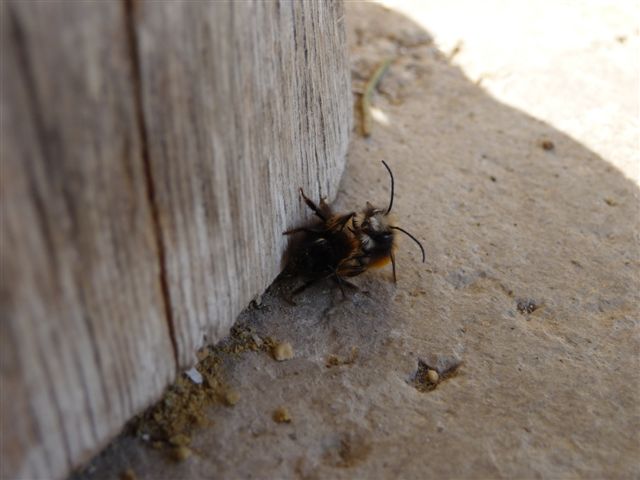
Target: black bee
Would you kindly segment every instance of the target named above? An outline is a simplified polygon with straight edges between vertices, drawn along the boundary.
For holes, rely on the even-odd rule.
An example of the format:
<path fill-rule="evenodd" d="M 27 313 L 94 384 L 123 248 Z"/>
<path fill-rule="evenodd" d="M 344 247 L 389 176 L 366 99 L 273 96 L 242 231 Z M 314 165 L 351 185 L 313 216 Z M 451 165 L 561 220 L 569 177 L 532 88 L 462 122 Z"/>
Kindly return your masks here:
<path fill-rule="evenodd" d="M 318 281 L 331 278 L 338 284 L 344 296 L 344 286 L 357 288 L 346 279 L 362 274 L 370 268 L 377 268 L 392 262 L 394 283 L 396 279 L 396 273 L 394 252 L 397 242 L 395 230 L 403 232 L 418 244 L 422 253 L 422 261 L 425 262 L 425 252 L 420 242 L 406 230 L 390 224 L 389 214 L 393 205 L 394 195 L 394 177 L 388 165 L 383 161 L 384 166 L 388 170 L 391 180 L 391 199 L 386 211 L 377 208 L 367 202 L 365 209 L 358 215 L 354 212 L 336 215 L 322 198 L 318 207 L 300 188 L 301 195 L 307 205 L 315 214 L 319 220 L 308 226 L 285 231 L 285 235 L 301 234 L 298 243 L 294 242 L 290 247 L 291 254 L 285 271 L 291 274 L 300 275 L 307 278 L 306 282 L 292 292 L 292 296 L 301 292 Z"/>
<path fill-rule="evenodd" d="M 319 220 L 307 226 L 286 231 L 284 235 L 302 234 L 298 242 L 293 242 L 289 249 L 291 253 L 285 272 L 302 276 L 308 278 L 307 282 L 292 292 L 292 296 L 299 293 L 318 281 L 330 278 L 336 281 L 344 295 L 343 286 L 352 286 L 346 279 L 360 274 L 366 269 L 358 259 L 361 255 L 358 246 L 358 242 L 348 225 L 356 212 L 339 215 L 334 214 L 323 198 L 317 205 L 305 195 L 301 188 L 300 193 L 306 204 L 315 214 Z"/>

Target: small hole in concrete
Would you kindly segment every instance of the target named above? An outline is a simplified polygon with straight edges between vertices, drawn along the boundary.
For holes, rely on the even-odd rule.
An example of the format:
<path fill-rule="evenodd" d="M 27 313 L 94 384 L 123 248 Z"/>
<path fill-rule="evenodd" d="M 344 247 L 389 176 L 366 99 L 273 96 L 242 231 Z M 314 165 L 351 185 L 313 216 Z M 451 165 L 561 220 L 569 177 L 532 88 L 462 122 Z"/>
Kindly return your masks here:
<path fill-rule="evenodd" d="M 434 390 L 444 381 L 456 375 L 462 363 L 458 358 L 451 356 L 444 356 L 440 357 L 435 357 L 428 361 L 418 359 L 418 366 L 416 371 L 409 382 L 416 389 L 421 392 L 428 392 Z"/>

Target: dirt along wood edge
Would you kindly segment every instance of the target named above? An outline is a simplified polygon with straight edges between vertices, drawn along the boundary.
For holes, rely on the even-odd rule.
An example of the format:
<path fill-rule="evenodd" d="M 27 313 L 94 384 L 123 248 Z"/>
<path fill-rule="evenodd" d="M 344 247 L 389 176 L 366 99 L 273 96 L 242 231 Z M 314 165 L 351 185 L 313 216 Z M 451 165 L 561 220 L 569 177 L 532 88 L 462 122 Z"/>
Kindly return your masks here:
<path fill-rule="evenodd" d="M 263 3 L 176 3 L 117 2 L 82 4 L 63 1 L 32 3 L 13 1 L 0 4 L 2 28 L 1 195 L 3 210 L 0 232 L 0 286 L 1 476 L 5 478 L 60 478 L 89 458 L 122 428 L 130 417 L 158 398 L 179 367 L 191 364 L 196 347 L 225 336 L 240 310 L 278 275 L 285 242 L 281 231 L 308 216 L 296 195 L 300 185 L 315 196 L 334 197 L 343 168 L 351 124 L 351 103 L 341 2 Z"/>

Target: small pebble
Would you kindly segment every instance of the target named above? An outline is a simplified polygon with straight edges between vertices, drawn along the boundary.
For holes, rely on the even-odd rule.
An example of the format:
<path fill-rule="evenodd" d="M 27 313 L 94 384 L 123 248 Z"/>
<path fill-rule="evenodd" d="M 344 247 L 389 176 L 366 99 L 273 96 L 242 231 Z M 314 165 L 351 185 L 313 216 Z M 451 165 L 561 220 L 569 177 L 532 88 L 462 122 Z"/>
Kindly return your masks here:
<path fill-rule="evenodd" d="M 517 301 L 517 310 L 522 314 L 530 314 L 539 308 L 540 308 L 538 304 L 534 301 L 529 299 L 521 299 Z"/>
<path fill-rule="evenodd" d="M 201 361 L 208 357 L 210 352 L 208 347 L 204 347 L 196 352 L 196 358 L 199 360 L 197 361 Z"/>
<path fill-rule="evenodd" d="M 191 449 L 185 446 L 178 446 L 172 450 L 172 457 L 177 461 L 183 461 L 189 458 L 192 454 L 192 453 Z"/>
<path fill-rule="evenodd" d="M 329 368 L 331 367 L 340 365 L 340 359 L 337 355 L 332 354 L 327 357 L 326 363 L 326 367 Z"/>
<path fill-rule="evenodd" d="M 292 419 L 291 418 L 289 411 L 284 407 L 278 407 L 273 413 L 273 420 L 278 423 L 290 423 Z"/>
<path fill-rule="evenodd" d="M 272 354 L 274 359 L 278 361 L 284 361 L 293 358 L 294 354 L 292 345 L 288 342 L 283 342 L 275 345 L 272 350 Z"/>
<path fill-rule="evenodd" d="M 224 394 L 223 400 L 226 406 L 233 406 L 237 404 L 240 398 L 239 394 L 236 392 L 232 390 L 227 390 Z"/>
<path fill-rule="evenodd" d="M 433 384 L 437 384 L 439 380 L 439 376 L 438 372 L 432 369 L 428 369 L 427 372 L 427 377 L 429 381 Z"/>

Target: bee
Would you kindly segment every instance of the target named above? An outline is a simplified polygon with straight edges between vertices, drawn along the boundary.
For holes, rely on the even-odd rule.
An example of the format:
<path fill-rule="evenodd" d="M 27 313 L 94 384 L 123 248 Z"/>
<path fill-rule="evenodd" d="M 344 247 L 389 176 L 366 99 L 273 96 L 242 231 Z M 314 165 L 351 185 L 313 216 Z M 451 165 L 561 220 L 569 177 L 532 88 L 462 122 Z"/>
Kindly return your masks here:
<path fill-rule="evenodd" d="M 391 198 L 386 211 L 375 207 L 367 201 L 364 211 L 359 214 L 352 212 L 341 214 L 335 214 L 323 198 L 317 205 L 305 195 L 301 188 L 300 193 L 305 203 L 314 213 L 318 220 L 310 225 L 285 231 L 283 235 L 294 235 L 301 234 L 297 242 L 292 242 L 290 248 L 291 254 L 285 272 L 300 275 L 307 278 L 306 282 L 292 292 L 291 297 L 296 295 L 320 280 L 331 279 L 336 282 L 345 296 L 344 287 L 358 288 L 347 279 L 359 275 L 371 268 L 381 267 L 391 262 L 394 282 L 397 282 L 394 252 L 397 244 L 396 231 L 400 231 L 410 237 L 421 249 L 423 263 L 425 259 L 425 252 L 421 243 L 411 234 L 400 227 L 391 224 L 389 215 L 394 202 L 394 177 L 387 163 L 382 161 L 390 176 L 391 182 Z"/>
<path fill-rule="evenodd" d="M 292 292 L 291 297 L 296 295 L 320 280 L 331 278 L 337 283 L 344 296 L 344 286 L 356 287 L 345 279 L 358 275 L 366 269 L 360 260 L 361 254 L 359 250 L 357 237 L 351 231 L 349 224 L 356 213 L 335 214 L 322 197 L 318 206 L 305 195 L 301 187 L 300 193 L 305 203 L 314 213 L 318 220 L 308 226 L 285 231 L 283 235 L 291 235 L 302 234 L 297 242 L 293 241 L 289 248 L 291 252 L 285 272 L 291 274 L 297 274 L 307 278 L 306 282 Z"/>
<path fill-rule="evenodd" d="M 394 283 L 397 282 L 395 258 L 394 252 L 397 245 L 397 231 L 404 233 L 416 243 L 421 251 L 423 264 L 426 258 L 424 247 L 411 233 L 400 227 L 392 224 L 389 215 L 393 206 L 394 198 L 394 175 L 384 159 L 382 163 L 389 173 L 391 184 L 391 192 L 389 204 L 386 210 L 374 207 L 371 203 L 367 202 L 365 208 L 359 216 L 352 217 L 352 225 L 349 229 L 357 239 L 361 254 L 360 259 L 367 268 L 378 268 L 391 263 Z"/>

